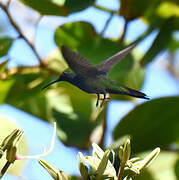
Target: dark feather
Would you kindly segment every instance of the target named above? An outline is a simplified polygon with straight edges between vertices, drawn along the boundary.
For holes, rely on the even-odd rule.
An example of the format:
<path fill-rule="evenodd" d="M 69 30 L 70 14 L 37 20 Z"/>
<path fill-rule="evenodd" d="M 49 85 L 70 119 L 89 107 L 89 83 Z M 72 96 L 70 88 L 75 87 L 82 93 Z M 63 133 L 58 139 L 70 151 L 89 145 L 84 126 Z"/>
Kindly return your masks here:
<path fill-rule="evenodd" d="M 99 74 L 99 73 L 96 67 L 89 63 L 89 61 L 85 58 L 76 53 L 65 46 L 62 46 L 61 49 L 63 56 L 70 68 L 77 74 L 81 76 L 94 76 Z"/>
<path fill-rule="evenodd" d="M 131 51 L 137 44 L 138 43 L 135 43 L 125 49 L 119 52 L 113 56 L 109 58 L 101 63 L 97 65 L 97 69 L 103 74 L 108 74 L 108 73 L 117 63 Z"/>
<path fill-rule="evenodd" d="M 136 90 L 123 86 L 123 88 L 124 88 L 128 91 L 124 91 L 115 89 L 108 89 L 107 92 L 113 94 L 130 95 L 129 96 L 145 99 L 149 99 L 146 94 Z"/>

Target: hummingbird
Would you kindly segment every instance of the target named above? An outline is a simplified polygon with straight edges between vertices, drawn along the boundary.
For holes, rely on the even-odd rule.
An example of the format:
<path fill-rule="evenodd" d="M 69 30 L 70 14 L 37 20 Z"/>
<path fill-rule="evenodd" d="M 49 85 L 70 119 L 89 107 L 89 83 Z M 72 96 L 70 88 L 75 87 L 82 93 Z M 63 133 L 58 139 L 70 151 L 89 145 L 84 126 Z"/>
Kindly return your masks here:
<path fill-rule="evenodd" d="M 116 94 L 127 95 L 139 98 L 145 99 L 149 99 L 146 94 L 143 93 L 125 86 L 107 77 L 107 75 L 112 68 L 125 56 L 138 44 L 136 42 L 128 47 L 121 51 L 111 57 L 110 57 L 99 64 L 95 66 L 91 64 L 88 60 L 77 53 L 71 50 L 67 47 L 63 45 L 61 49 L 62 54 L 69 67 L 69 69 L 65 70 L 58 78 L 58 79 L 52 82 L 51 82 L 42 88 L 44 89 L 51 85 L 60 81 L 66 81 L 72 84 L 82 90 L 88 93 L 97 95 L 96 108 L 99 104 L 99 101 L 102 100 L 100 107 L 102 107 L 106 98 L 106 94 Z M 100 95 L 104 95 L 102 99 L 101 100 Z"/>

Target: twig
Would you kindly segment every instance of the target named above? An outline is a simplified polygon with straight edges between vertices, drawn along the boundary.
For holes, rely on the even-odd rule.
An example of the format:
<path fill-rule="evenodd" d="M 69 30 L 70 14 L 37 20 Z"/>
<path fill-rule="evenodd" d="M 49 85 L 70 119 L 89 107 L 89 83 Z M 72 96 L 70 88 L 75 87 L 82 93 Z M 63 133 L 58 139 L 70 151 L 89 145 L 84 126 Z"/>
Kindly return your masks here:
<path fill-rule="evenodd" d="M 7 5 L 5 6 L 9 7 L 11 0 L 8 0 L 7 3 Z"/>
<path fill-rule="evenodd" d="M 148 28 L 143 34 L 136 39 L 133 43 L 137 43 L 141 41 L 147 36 L 153 32 L 153 29 L 152 28 Z"/>
<path fill-rule="evenodd" d="M 52 152 L 54 148 L 56 133 L 56 122 L 54 122 L 54 128 L 52 138 L 51 140 L 51 144 L 49 150 L 44 152 L 45 153 L 34 155 L 24 156 L 20 155 L 16 155 L 16 160 L 29 159 L 36 159 L 46 156 Z"/>
<path fill-rule="evenodd" d="M 40 15 L 37 20 L 35 24 L 35 30 L 32 42 L 32 44 L 34 44 L 36 35 L 37 33 L 37 29 L 40 22 L 43 17 L 44 16 Z"/>
<path fill-rule="evenodd" d="M 177 81 L 178 81 L 177 72 L 176 73 L 174 66 L 175 68 L 174 59 L 174 54 L 172 53 L 170 53 L 168 57 L 169 57 L 167 66 L 166 67 L 166 68 Z"/>
<path fill-rule="evenodd" d="M 0 175 L 0 177 L 1 179 L 11 164 L 8 160 L 2 169 Z"/>
<path fill-rule="evenodd" d="M 19 73 L 20 74 L 37 74 L 42 71 L 41 68 L 41 66 L 40 65 L 37 65 L 33 66 L 20 66 L 11 68 L 6 70 L 2 73 L 1 72 L 0 79 L 0 80 L 4 80 L 7 79 L 12 76 Z M 43 68 L 44 73 L 46 71 L 52 75 L 54 75 L 58 76 L 59 74 L 59 72 L 54 70 L 55 69 L 52 69 L 47 66 L 44 67 L 46 68 Z"/>
<path fill-rule="evenodd" d="M 121 36 L 119 40 L 119 44 L 123 44 L 124 39 L 127 32 L 127 28 L 128 28 L 129 21 L 125 21 L 124 28 Z"/>
<path fill-rule="evenodd" d="M 124 168 L 125 167 L 123 167 L 120 165 L 117 178 L 119 179 L 117 180 L 121 180 Z"/>
<path fill-rule="evenodd" d="M 8 17 L 11 24 L 16 30 L 19 34 L 19 37 L 23 38 L 25 41 L 29 46 L 34 53 L 38 60 L 41 66 L 45 66 L 45 63 L 44 65 L 43 61 L 36 50 L 34 46 L 27 38 L 22 32 L 20 28 L 16 22 L 15 22 L 10 13 L 8 9 L 9 5 L 10 1 L 7 2 L 9 2 L 8 5 L 8 6 L 6 6 L 1 3 L 0 2 L 0 6 L 4 11 Z"/>
<path fill-rule="evenodd" d="M 101 6 L 96 4 L 94 4 L 93 7 L 94 7 L 103 11 L 104 11 L 114 14 L 119 14 L 119 11 L 112 10 Z"/>
<path fill-rule="evenodd" d="M 109 24 L 112 19 L 114 14 L 112 13 L 111 13 L 105 24 L 103 29 L 100 34 L 101 37 L 103 37 L 106 30 L 109 25 Z"/>

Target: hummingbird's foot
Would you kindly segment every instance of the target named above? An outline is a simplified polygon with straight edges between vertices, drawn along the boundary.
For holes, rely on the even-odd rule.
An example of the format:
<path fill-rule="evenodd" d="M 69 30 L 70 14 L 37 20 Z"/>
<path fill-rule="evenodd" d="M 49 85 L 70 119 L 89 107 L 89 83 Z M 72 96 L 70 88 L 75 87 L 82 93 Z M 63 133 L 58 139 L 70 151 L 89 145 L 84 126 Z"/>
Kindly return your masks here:
<path fill-rule="evenodd" d="M 111 99 L 112 98 L 108 97 L 106 98 L 104 99 L 107 100 Z M 101 100 L 103 100 L 103 98 L 98 99 Z"/>
<path fill-rule="evenodd" d="M 100 96 L 101 95 L 97 94 L 97 98 L 96 107 L 98 107 L 100 98 Z"/>
<path fill-rule="evenodd" d="M 99 102 L 98 98 L 96 102 L 96 107 L 98 107 L 99 103 Z"/>
<path fill-rule="evenodd" d="M 105 99 L 102 99 L 102 103 L 100 104 L 100 108 L 102 108 L 104 104 Z"/>
<path fill-rule="evenodd" d="M 101 105 L 100 103 L 100 108 L 102 108 L 102 106 L 103 106 L 106 99 L 110 99 L 110 97 L 106 97 L 106 94 L 103 94 L 103 98 L 100 98 L 100 94 L 97 94 L 97 96 L 96 107 L 98 107 L 100 99 L 101 101 L 102 99 Z"/>
<path fill-rule="evenodd" d="M 105 100 L 109 100 L 111 98 L 109 97 L 106 97 L 98 99 L 103 101 L 102 102 L 100 106 L 101 108 L 104 104 Z"/>
<path fill-rule="evenodd" d="M 104 104 L 104 102 L 106 98 L 106 94 L 103 94 L 104 97 L 103 98 L 102 100 L 101 98 L 102 102 L 100 106 L 102 109 L 102 107 Z"/>

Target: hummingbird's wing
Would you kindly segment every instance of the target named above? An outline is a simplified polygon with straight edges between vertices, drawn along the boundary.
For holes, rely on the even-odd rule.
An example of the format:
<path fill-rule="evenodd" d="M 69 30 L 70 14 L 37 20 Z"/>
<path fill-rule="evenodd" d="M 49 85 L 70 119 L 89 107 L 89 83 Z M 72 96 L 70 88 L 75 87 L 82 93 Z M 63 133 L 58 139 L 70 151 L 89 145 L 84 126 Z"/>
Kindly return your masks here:
<path fill-rule="evenodd" d="M 99 74 L 98 69 L 94 66 L 85 58 L 76 53 L 65 46 L 62 46 L 61 49 L 62 54 L 67 63 L 72 70 L 77 74 L 81 76 L 95 76 Z"/>
<path fill-rule="evenodd" d="M 116 63 L 117 63 L 132 50 L 137 44 L 138 43 L 135 43 L 125 49 L 119 52 L 106 60 L 96 66 L 99 72 L 101 72 L 101 74 L 108 74 L 108 73 L 113 67 Z"/>

